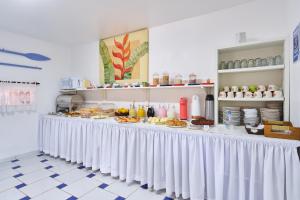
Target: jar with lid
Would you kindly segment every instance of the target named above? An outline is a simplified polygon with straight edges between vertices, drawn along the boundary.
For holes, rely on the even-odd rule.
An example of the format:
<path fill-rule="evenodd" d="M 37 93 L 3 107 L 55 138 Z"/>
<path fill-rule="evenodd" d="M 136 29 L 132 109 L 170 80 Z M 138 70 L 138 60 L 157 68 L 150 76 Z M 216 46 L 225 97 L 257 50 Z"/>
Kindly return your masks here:
<path fill-rule="evenodd" d="M 153 85 L 155 86 L 159 85 L 159 74 L 158 73 L 154 73 L 153 76 Z"/>
<path fill-rule="evenodd" d="M 143 118 L 144 116 L 145 118 L 145 111 L 143 106 L 139 105 L 137 113 L 137 117 Z"/>
<path fill-rule="evenodd" d="M 196 74 L 192 73 L 189 75 L 189 84 L 196 84 L 197 77 Z"/>
<path fill-rule="evenodd" d="M 129 116 L 132 117 L 136 117 L 136 112 L 134 103 L 130 105 Z"/>
<path fill-rule="evenodd" d="M 169 85 L 169 73 L 165 72 L 164 72 L 162 76 L 161 86 L 162 85 Z"/>
<path fill-rule="evenodd" d="M 174 84 L 177 85 L 183 84 L 182 83 L 182 75 L 178 74 L 175 76 Z"/>

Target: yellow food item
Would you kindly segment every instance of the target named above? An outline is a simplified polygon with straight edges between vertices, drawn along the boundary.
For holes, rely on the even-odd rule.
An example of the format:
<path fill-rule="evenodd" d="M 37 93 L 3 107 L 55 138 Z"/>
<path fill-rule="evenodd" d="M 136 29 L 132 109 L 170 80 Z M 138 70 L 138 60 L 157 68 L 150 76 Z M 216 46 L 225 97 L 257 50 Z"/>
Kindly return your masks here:
<path fill-rule="evenodd" d="M 172 119 L 174 120 L 168 120 L 166 123 L 167 126 L 176 127 L 186 127 L 187 126 L 187 122 L 176 119 Z"/>
<path fill-rule="evenodd" d="M 140 119 L 139 118 L 127 117 L 117 117 L 115 118 L 117 122 L 122 123 L 136 123 L 140 121 Z"/>

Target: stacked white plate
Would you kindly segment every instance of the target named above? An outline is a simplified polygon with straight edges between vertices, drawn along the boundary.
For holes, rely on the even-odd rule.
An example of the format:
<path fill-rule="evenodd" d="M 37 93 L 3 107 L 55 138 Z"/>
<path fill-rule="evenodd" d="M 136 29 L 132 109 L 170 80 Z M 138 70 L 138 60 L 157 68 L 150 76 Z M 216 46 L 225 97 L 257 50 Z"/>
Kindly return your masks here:
<path fill-rule="evenodd" d="M 240 124 L 241 117 L 240 114 L 240 107 L 223 107 L 223 123 L 227 125 L 232 125 L 239 126 Z"/>
<path fill-rule="evenodd" d="M 280 111 L 281 110 L 277 109 L 262 108 L 260 109 L 261 113 L 262 120 L 269 121 L 279 121 L 280 119 Z"/>
<path fill-rule="evenodd" d="M 244 124 L 249 125 L 253 125 L 253 126 L 257 124 L 259 120 L 258 113 L 257 109 L 253 108 L 254 109 L 243 109 L 244 115 L 244 120 L 243 118 Z"/>

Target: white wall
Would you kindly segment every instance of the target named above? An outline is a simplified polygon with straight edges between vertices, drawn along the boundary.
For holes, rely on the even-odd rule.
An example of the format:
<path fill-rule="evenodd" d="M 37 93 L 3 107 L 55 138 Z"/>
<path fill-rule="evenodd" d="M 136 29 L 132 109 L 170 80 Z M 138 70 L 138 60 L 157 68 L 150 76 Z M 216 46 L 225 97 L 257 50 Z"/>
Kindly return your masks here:
<path fill-rule="evenodd" d="M 258 0 L 253 2 L 210 14 L 171 23 L 149 29 L 149 42 L 150 46 L 149 61 L 149 81 L 154 72 L 161 73 L 165 71 L 176 73 L 180 73 L 186 76 L 192 72 L 196 73 L 202 78 L 216 78 L 216 49 L 226 46 L 235 44 L 235 35 L 237 32 L 246 31 L 248 36 L 251 41 L 272 39 L 287 36 L 286 16 L 284 10 L 285 4 L 285 0 Z M 75 75 L 81 75 L 94 81 L 99 81 L 99 71 L 98 40 L 92 43 L 73 47 L 71 51 L 72 62 L 72 68 Z"/>
<path fill-rule="evenodd" d="M 300 10 L 299 12 L 300 5 L 300 1 L 298 0 L 289 0 L 287 1 L 288 5 L 288 28 L 290 36 L 290 52 L 291 56 L 290 61 L 290 82 L 291 86 L 290 91 L 290 100 L 291 120 L 296 126 L 300 126 L 300 94 L 299 89 L 300 81 L 299 77 L 300 73 L 300 61 L 296 62 L 298 63 L 293 63 L 293 42 L 292 38 L 293 32 L 296 27 L 300 22 Z"/>
<path fill-rule="evenodd" d="M 0 61 L 38 66 L 42 67 L 42 70 L 35 70 L 16 68 L 11 68 L 0 66 L 0 80 L 33 81 L 37 81 L 42 84 L 38 87 L 37 97 L 38 99 L 37 112 L 29 113 L 17 113 L 6 115 L 0 115 L 0 160 L 5 158 L 35 150 L 37 150 L 37 138 L 38 116 L 41 113 L 45 113 L 55 110 L 55 99 L 58 93 L 60 78 L 69 74 L 69 49 L 28 37 L 0 31 L 0 40 L 1 48 L 16 50 L 22 52 L 31 52 L 43 54 L 51 58 L 51 60 L 46 62 L 36 62 L 17 56 L 0 53 Z"/>

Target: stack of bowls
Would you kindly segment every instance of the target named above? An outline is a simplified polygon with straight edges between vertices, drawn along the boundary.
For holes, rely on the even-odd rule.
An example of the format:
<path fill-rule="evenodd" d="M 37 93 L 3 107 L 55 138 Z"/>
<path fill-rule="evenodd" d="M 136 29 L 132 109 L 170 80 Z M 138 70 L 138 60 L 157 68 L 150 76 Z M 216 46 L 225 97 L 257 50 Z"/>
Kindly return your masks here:
<path fill-rule="evenodd" d="M 240 124 L 241 117 L 240 114 L 240 107 L 223 107 L 223 123 L 227 125 L 232 125 L 239 126 Z"/>
<path fill-rule="evenodd" d="M 245 125 L 249 125 L 253 126 L 257 124 L 259 120 L 258 113 L 257 109 L 253 108 L 254 109 L 243 109 L 244 117 L 244 119 L 243 120 Z"/>

